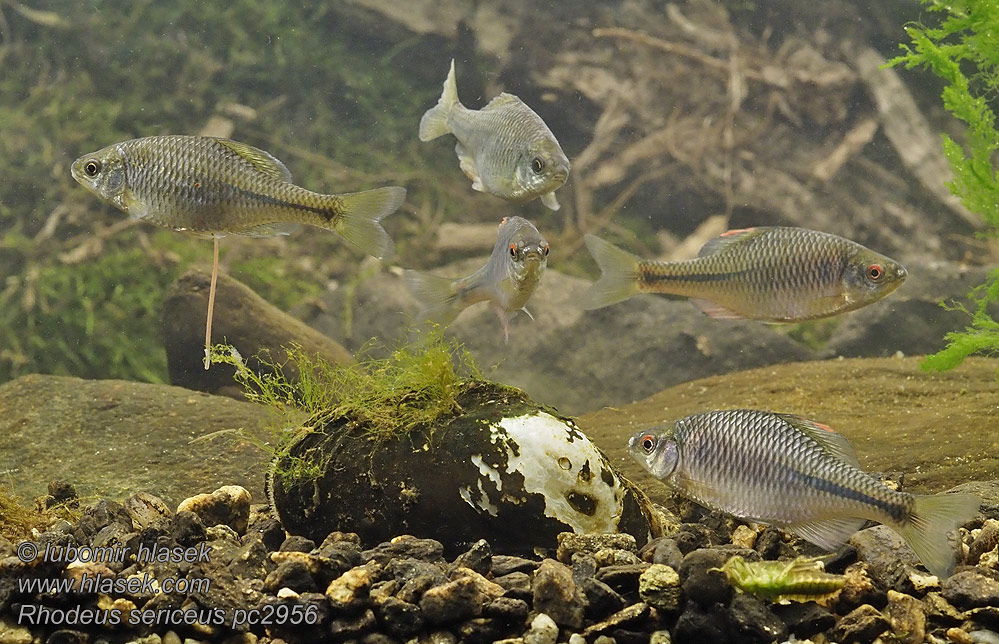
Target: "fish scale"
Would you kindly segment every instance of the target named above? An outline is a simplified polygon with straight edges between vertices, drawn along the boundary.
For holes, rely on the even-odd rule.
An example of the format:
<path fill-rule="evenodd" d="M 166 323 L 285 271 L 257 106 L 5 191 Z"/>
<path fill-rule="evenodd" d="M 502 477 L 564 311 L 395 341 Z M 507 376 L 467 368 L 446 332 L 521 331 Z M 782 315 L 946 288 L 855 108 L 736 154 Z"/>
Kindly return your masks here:
<path fill-rule="evenodd" d="M 745 519 L 783 527 L 826 549 L 836 548 L 868 520 L 884 523 L 899 532 L 933 574 L 946 575 L 953 569 L 954 557 L 946 533 L 967 520 L 978 509 L 979 501 L 973 494 L 918 496 L 889 488 L 859 468 L 854 450 L 844 438 L 823 425 L 793 415 L 754 410 L 728 410 L 695 414 L 664 426 L 636 433 L 629 442 L 630 453 L 651 473 L 701 505 Z"/>

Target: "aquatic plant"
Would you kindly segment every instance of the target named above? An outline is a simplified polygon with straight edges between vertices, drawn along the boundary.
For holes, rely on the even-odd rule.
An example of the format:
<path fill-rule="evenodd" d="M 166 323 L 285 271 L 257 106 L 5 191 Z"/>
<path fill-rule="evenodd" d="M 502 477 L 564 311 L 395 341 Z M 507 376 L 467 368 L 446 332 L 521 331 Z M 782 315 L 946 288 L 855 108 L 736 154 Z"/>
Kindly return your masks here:
<path fill-rule="evenodd" d="M 890 65 L 918 66 L 927 68 L 946 83 L 942 92 L 943 106 L 954 116 L 966 124 L 964 143 L 959 143 L 946 134 L 942 135 L 943 151 L 954 173 L 954 179 L 947 185 L 969 210 L 979 214 L 989 229 L 986 234 L 999 234 L 999 179 L 994 159 L 999 146 L 999 131 L 996 127 L 995 111 L 989 106 L 999 93 L 999 0 L 922 0 L 929 10 L 943 14 L 944 18 L 939 26 L 910 25 L 905 28 L 912 41 L 910 45 L 900 45 L 906 53 L 890 61 Z M 945 337 L 949 344 L 942 350 L 926 358 L 922 365 L 925 370 L 943 371 L 957 366 L 971 353 L 999 354 L 999 322 L 989 313 L 990 306 L 999 301 L 999 270 L 993 270 L 984 284 L 972 289 L 968 296 L 974 303 L 974 312 L 961 303 L 942 303 L 945 309 L 963 311 L 971 317 L 971 324 L 963 331 L 950 332 Z"/>

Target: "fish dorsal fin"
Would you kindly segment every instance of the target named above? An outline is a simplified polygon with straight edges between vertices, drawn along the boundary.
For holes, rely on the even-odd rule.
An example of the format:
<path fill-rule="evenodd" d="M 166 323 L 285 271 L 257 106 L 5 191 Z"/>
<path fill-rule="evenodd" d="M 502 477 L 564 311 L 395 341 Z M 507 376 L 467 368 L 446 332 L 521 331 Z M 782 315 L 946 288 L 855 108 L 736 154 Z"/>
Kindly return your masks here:
<path fill-rule="evenodd" d="M 523 101 L 515 95 L 503 92 L 492 99 L 487 105 L 483 107 L 481 111 L 484 111 L 492 109 L 498 109 L 508 105 L 519 104 L 523 104 Z"/>
<path fill-rule="evenodd" d="M 844 543 L 866 523 L 866 519 L 854 517 L 839 517 L 841 518 L 828 519 L 802 523 L 792 524 L 783 527 L 789 531 L 826 550 L 834 550 Z"/>
<path fill-rule="evenodd" d="M 216 142 L 231 150 L 241 158 L 252 165 L 256 169 L 267 176 L 291 183 L 291 173 L 283 163 L 268 152 L 240 142 L 227 139 L 217 138 Z"/>
<path fill-rule="evenodd" d="M 846 438 L 828 426 L 793 414 L 779 414 L 785 421 L 820 444 L 829 454 L 856 468 L 861 468 L 857 455 L 853 447 Z"/>
<path fill-rule="evenodd" d="M 734 245 L 743 243 L 767 231 L 766 227 L 754 227 L 750 228 L 730 230 L 710 240 L 702 246 L 697 257 L 703 257 L 717 253 Z"/>

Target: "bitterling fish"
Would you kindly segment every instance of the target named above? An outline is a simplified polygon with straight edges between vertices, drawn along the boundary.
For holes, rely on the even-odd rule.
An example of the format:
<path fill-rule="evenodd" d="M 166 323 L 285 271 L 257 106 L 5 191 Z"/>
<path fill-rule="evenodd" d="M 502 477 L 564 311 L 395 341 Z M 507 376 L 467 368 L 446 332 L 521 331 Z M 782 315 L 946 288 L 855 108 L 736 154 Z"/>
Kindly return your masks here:
<path fill-rule="evenodd" d="M 420 141 L 429 141 L 449 133 L 457 138 L 456 152 L 463 172 L 471 179 L 475 190 L 489 193 L 512 202 L 523 203 L 540 197 L 544 205 L 553 210 L 560 208 L 553 192 L 566 182 L 570 168 L 570 164 L 554 135 L 541 118 L 518 97 L 507 93 L 501 93 L 480 110 L 469 110 L 460 103 L 457 93 L 454 61 L 452 60 L 442 95 L 437 104 L 423 115 L 419 128 Z"/>
<path fill-rule="evenodd" d="M 745 318 L 774 323 L 789 323 L 831 316 L 863 307 L 888 295 L 904 282 L 908 272 L 901 264 L 854 242 L 832 234 L 794 227 L 758 227 L 729 231 L 705 244 L 696 259 L 671 262 L 644 260 L 590 234 L 584 240 L 602 272 L 601 277 L 584 296 L 582 307 L 589 309 L 600 308 L 640 293 L 660 293 L 685 296 L 706 314 L 715 318 Z"/>
<path fill-rule="evenodd" d="M 380 258 L 392 254 L 392 242 L 378 221 L 399 208 L 407 192 L 402 187 L 388 187 L 348 194 L 319 194 L 293 184 L 287 167 L 266 151 L 232 140 L 209 137 L 176 135 L 147 137 L 125 141 L 82 156 L 71 167 L 72 176 L 94 194 L 128 214 L 157 225 L 213 238 L 215 246 L 206 335 L 206 370 L 209 365 L 208 353 L 218 260 L 218 238 L 230 234 L 258 237 L 287 234 L 301 223 L 335 231 L 362 250 Z"/>
<path fill-rule="evenodd" d="M 497 241 L 486 264 L 470 275 L 455 280 L 409 270 L 404 272 L 404 278 L 409 288 L 422 307 L 417 318 L 443 325 L 450 323 L 462 310 L 478 302 L 491 301 L 503 325 L 504 337 L 508 341 L 510 321 L 516 312 L 522 310 L 530 316 L 525 306 L 535 291 L 547 264 L 549 245 L 532 223 L 522 217 L 507 217 L 500 223 Z"/>
<path fill-rule="evenodd" d="M 746 520 L 773 525 L 792 532 L 825 549 L 835 549 L 871 519 L 889 526 L 900 534 L 931 573 L 941 577 L 950 576 L 956 560 L 946 534 L 972 517 L 979 509 L 979 499 L 973 494 L 916 495 L 893 490 L 860 469 L 857 456 L 847 439 L 824 425 L 795 415 L 751 410 L 730 410 L 696 414 L 661 427 L 636 433 L 630 440 L 629 449 L 634 458 L 653 475 L 696 502 Z"/>

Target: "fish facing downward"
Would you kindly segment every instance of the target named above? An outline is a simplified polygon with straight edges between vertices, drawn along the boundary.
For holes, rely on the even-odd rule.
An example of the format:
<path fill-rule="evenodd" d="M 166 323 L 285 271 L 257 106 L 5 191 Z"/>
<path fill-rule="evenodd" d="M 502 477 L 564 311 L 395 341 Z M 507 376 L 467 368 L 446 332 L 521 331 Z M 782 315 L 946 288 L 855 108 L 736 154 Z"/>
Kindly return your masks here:
<path fill-rule="evenodd" d="M 490 301 L 503 325 L 504 337 L 508 342 L 510 322 L 517 311 L 522 310 L 530 316 L 525 306 L 535 291 L 547 264 L 549 245 L 532 223 L 522 217 L 505 217 L 500 224 L 496 243 L 486 264 L 470 275 L 455 280 L 409 270 L 405 271 L 403 276 L 411 292 L 422 306 L 417 318 L 446 326 L 465 308 L 479 302 Z"/>
<path fill-rule="evenodd" d="M 979 499 L 973 494 L 915 495 L 891 489 L 861 470 L 854 450 L 845 438 L 824 425 L 794 415 L 752 410 L 730 410 L 696 414 L 667 425 L 636 433 L 629 441 L 629 451 L 651 474 L 698 503 L 750 521 L 774 525 L 794 533 L 823 548 L 834 550 L 871 519 L 889 526 L 901 535 L 931 573 L 944 578 L 952 572 L 956 561 L 946 534 L 972 517 L 979 510 Z"/>
<path fill-rule="evenodd" d="M 72 176 L 90 191 L 133 217 L 161 226 L 213 237 L 228 235 L 263 236 L 286 234 L 297 224 L 307 224 L 335 231 L 362 250 L 377 257 L 386 257 L 392 253 L 392 242 L 378 221 L 399 208 L 405 196 L 405 188 L 388 187 L 347 194 L 319 194 L 293 184 L 289 170 L 277 159 L 267 152 L 237 141 L 212 137 L 173 135 L 147 137 L 121 142 L 80 157 L 71 166 Z"/>
<path fill-rule="evenodd" d="M 696 259 L 671 262 L 644 260 L 592 235 L 586 235 L 585 242 L 602 271 L 601 277 L 583 297 L 583 308 L 599 308 L 641 293 L 661 293 L 685 296 L 706 314 L 716 318 L 745 318 L 775 323 L 796 322 L 830 316 L 860 308 L 887 296 L 904 282 L 908 272 L 901 264 L 854 242 L 832 234 L 794 227 L 758 227 L 729 231 L 705 244 Z"/>
<path fill-rule="evenodd" d="M 420 141 L 429 141 L 449 133 L 457 137 L 456 151 L 462 170 L 473 183 L 473 189 L 492 194 L 512 202 L 523 203 L 540 197 L 544 205 L 553 210 L 560 208 L 553 192 L 566 182 L 570 168 L 570 164 L 554 135 L 541 118 L 518 97 L 507 93 L 501 93 L 480 110 L 468 110 L 458 100 L 453 59 L 438 104 L 423 114 L 419 128 Z"/>

